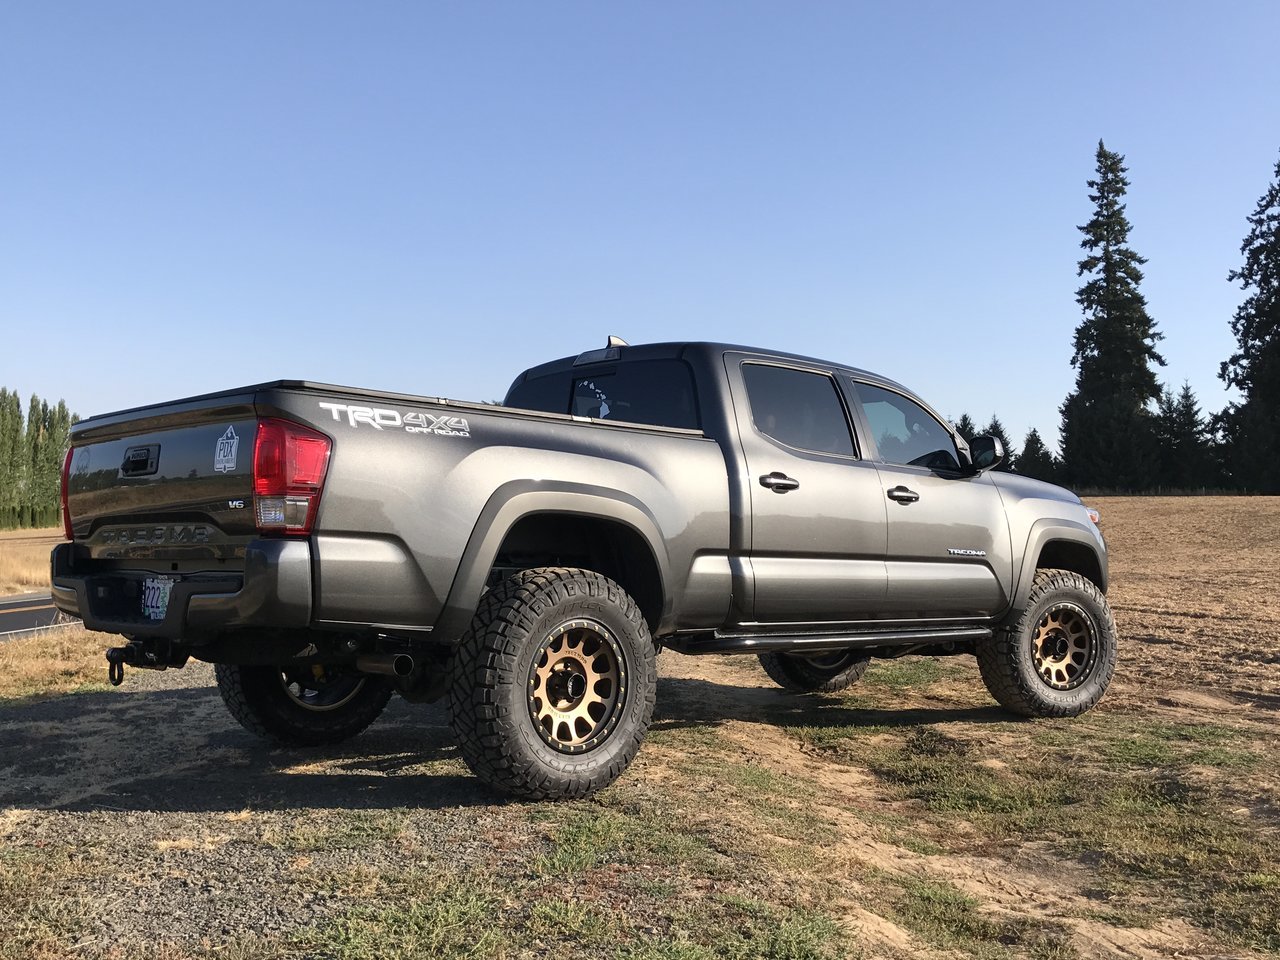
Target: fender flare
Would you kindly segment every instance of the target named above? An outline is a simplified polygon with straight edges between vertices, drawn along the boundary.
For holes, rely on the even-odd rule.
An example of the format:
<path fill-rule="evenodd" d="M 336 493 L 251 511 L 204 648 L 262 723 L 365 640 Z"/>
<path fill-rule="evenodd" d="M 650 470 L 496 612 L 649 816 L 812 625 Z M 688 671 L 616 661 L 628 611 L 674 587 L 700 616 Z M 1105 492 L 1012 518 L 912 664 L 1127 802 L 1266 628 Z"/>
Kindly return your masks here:
<path fill-rule="evenodd" d="M 642 502 L 629 494 L 601 486 L 563 481 L 513 480 L 498 487 L 482 509 L 461 557 L 443 609 L 432 631 L 434 637 L 453 644 L 466 630 L 475 613 L 487 578 L 503 541 L 518 522 L 534 514 L 562 514 L 615 521 L 631 528 L 647 545 L 656 564 L 663 597 L 663 620 L 669 615 L 672 601 L 665 586 L 670 582 L 670 562 L 659 524 Z"/>
<path fill-rule="evenodd" d="M 1097 559 L 1101 579 L 1100 588 L 1105 594 L 1107 588 L 1108 566 L 1106 554 L 1099 551 L 1098 536 L 1093 530 L 1076 521 L 1059 518 L 1043 518 L 1033 523 L 1029 531 L 1015 588 L 1011 615 L 1015 615 L 1023 609 L 1030 596 L 1037 566 L 1037 561 L 1046 544 L 1057 541 L 1066 541 L 1085 548 Z"/>

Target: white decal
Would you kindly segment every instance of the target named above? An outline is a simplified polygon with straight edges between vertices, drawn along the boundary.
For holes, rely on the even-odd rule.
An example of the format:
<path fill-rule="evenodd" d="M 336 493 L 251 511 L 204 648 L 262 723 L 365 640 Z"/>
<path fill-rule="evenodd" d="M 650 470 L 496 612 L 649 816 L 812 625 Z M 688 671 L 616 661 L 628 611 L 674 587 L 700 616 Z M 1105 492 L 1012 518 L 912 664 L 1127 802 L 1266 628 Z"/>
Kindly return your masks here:
<path fill-rule="evenodd" d="M 364 425 L 379 430 L 401 428 L 410 433 L 429 434 L 441 436 L 470 437 L 469 423 L 464 417 L 438 416 L 418 411 L 411 411 L 404 414 L 392 409 L 340 404 L 329 402 L 318 402 L 321 408 L 330 412 L 334 421 L 346 421 L 352 429 Z"/>
<path fill-rule="evenodd" d="M 217 442 L 215 450 L 214 468 L 215 472 L 225 473 L 236 470 L 239 439 L 232 426 L 228 426 L 227 430 Z"/>

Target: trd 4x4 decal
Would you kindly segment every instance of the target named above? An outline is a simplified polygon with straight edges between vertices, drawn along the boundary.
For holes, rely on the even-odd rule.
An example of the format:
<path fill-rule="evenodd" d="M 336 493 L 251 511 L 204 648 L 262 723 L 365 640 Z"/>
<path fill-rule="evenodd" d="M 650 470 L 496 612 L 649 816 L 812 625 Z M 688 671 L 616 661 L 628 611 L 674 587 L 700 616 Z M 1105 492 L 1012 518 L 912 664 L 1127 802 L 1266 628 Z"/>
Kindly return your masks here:
<path fill-rule="evenodd" d="M 334 421 L 346 421 L 352 429 L 364 424 L 377 430 L 390 429 L 401 429 L 409 433 L 433 434 L 443 436 L 470 437 L 469 423 L 465 418 L 450 416 L 439 416 L 419 411 L 403 413 L 393 409 L 341 404 L 321 401 L 318 405 L 323 409 L 331 412 Z"/>

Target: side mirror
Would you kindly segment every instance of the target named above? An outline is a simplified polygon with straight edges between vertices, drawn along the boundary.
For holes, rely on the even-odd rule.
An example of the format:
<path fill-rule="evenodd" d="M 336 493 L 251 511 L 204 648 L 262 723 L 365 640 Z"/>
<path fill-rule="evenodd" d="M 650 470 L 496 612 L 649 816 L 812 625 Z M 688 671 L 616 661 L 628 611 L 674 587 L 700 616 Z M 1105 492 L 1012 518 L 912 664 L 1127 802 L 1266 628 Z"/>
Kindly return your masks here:
<path fill-rule="evenodd" d="M 983 436 L 974 439 L 969 443 L 972 465 L 975 472 L 980 472 L 994 468 L 1005 459 L 1005 452 L 1002 442 L 998 438 L 990 436 Z"/>

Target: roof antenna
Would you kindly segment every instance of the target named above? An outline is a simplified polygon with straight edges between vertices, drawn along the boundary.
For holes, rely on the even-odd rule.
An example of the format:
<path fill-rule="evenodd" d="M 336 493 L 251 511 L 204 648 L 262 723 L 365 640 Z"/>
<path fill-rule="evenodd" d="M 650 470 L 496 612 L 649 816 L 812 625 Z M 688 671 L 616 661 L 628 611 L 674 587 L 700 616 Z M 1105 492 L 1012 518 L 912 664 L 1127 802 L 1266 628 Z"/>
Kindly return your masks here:
<path fill-rule="evenodd" d="M 607 341 L 606 347 L 624 347 L 630 345 L 623 339 L 613 335 L 609 335 Z"/>

